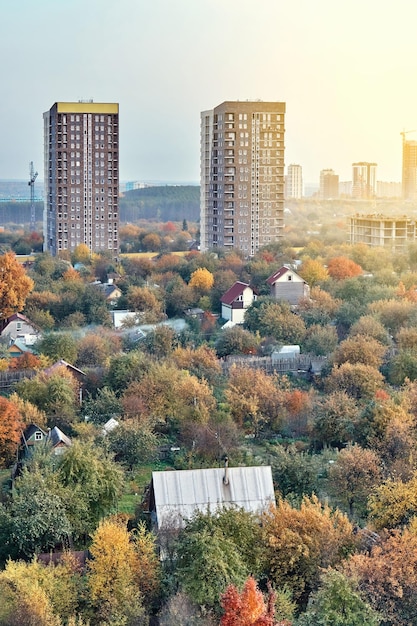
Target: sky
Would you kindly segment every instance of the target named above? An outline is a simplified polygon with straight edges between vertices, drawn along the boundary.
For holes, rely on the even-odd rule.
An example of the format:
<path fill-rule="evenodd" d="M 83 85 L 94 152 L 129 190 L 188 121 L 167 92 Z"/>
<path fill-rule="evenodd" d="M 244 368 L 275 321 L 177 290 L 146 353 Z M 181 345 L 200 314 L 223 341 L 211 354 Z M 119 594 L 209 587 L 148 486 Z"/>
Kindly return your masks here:
<path fill-rule="evenodd" d="M 401 181 L 401 131 L 417 130 L 417 3 L 413 0 L 398 0 L 394 3 L 375 0 L 129 0 L 0 0 L 0 179 L 28 179 L 30 160 L 43 178 L 43 113 L 57 101 L 75 101 L 92 98 L 96 102 L 118 102 L 120 106 L 120 179 L 144 181 L 199 182 L 200 112 L 214 107 L 226 100 L 286 101 L 285 163 L 302 165 L 304 182 L 318 183 L 320 170 L 332 167 L 342 180 L 351 180 L 353 161 L 377 162 L 377 180 Z M 408 139 L 417 139 L 417 131 L 406 135 Z"/>

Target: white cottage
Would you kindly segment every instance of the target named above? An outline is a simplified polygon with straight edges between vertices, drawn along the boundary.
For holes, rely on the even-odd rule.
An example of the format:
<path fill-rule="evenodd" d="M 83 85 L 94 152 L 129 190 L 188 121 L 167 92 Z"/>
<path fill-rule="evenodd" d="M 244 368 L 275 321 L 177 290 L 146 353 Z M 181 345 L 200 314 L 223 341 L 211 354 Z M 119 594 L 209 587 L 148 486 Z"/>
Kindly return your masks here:
<path fill-rule="evenodd" d="M 256 294 L 249 284 L 238 281 L 237 280 L 221 298 L 221 314 L 222 318 L 235 324 L 242 324 L 244 320 L 244 316 L 246 311 L 257 298 Z"/>

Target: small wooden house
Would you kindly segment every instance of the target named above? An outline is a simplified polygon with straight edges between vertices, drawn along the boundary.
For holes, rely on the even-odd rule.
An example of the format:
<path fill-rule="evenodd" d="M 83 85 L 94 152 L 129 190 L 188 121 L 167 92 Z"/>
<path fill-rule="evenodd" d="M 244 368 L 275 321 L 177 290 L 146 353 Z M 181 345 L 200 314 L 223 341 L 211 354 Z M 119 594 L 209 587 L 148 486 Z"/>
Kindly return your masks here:
<path fill-rule="evenodd" d="M 308 298 L 310 294 L 310 288 L 306 281 L 292 269 L 286 266 L 283 266 L 266 280 L 270 288 L 270 294 L 274 299 L 288 302 L 291 305 L 297 305 L 302 298 Z"/>

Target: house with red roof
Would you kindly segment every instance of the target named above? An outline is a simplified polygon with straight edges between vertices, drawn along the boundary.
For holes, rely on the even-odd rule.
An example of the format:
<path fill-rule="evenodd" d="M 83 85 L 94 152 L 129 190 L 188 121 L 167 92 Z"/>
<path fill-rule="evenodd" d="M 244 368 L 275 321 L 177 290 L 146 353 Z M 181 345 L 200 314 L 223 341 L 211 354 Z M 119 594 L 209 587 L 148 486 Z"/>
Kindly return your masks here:
<path fill-rule="evenodd" d="M 242 324 L 244 320 L 244 316 L 246 311 L 256 299 L 257 295 L 249 284 L 237 281 L 224 294 L 221 299 L 221 317 L 233 324 Z"/>
<path fill-rule="evenodd" d="M 310 288 L 306 281 L 292 269 L 286 266 L 283 266 L 269 277 L 266 281 L 270 288 L 270 294 L 274 299 L 288 302 L 291 305 L 298 305 L 300 300 L 310 296 Z"/>

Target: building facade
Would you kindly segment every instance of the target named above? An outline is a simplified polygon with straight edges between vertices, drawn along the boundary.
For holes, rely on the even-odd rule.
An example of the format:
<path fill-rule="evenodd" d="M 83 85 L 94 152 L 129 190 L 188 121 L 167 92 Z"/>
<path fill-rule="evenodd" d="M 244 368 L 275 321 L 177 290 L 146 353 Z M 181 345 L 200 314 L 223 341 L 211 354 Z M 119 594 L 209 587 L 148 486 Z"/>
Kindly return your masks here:
<path fill-rule="evenodd" d="M 415 220 L 409 218 L 405 216 L 399 217 L 391 217 L 380 215 L 373 214 L 369 215 L 357 215 L 350 218 L 350 228 L 349 239 L 351 244 L 364 243 L 372 247 L 384 247 L 394 251 L 406 251 L 409 244 L 415 242 L 417 230 Z"/>
<path fill-rule="evenodd" d="M 301 199 L 303 196 L 303 187 L 302 166 L 297 164 L 289 164 L 287 171 L 287 175 L 285 181 L 285 197 L 289 199 Z"/>
<path fill-rule="evenodd" d="M 118 257 L 119 205 L 119 105 L 115 103 L 79 102 L 57 102 L 44 115 L 44 248 L 54 256 L 67 256 L 80 244 L 86 244 L 91 252 L 109 251 L 114 258 Z"/>
<path fill-rule="evenodd" d="M 358 199 L 368 199 L 376 197 L 376 171 L 377 165 L 376 163 L 362 162 L 352 163 L 352 197 Z"/>
<path fill-rule="evenodd" d="M 417 141 L 405 140 L 403 142 L 402 167 L 402 195 L 405 200 L 417 200 Z"/>
<path fill-rule="evenodd" d="M 216 248 L 241 250 L 246 256 L 253 256 L 261 246 L 281 240 L 284 226 L 284 152 L 285 102 L 226 101 L 213 109 L 201 113 L 201 192 L 200 208 L 201 250 L 205 251 Z"/>
<path fill-rule="evenodd" d="M 331 199 L 338 198 L 339 194 L 339 176 L 331 169 L 325 169 L 320 171 L 320 178 L 319 195 L 320 199 Z"/>

